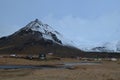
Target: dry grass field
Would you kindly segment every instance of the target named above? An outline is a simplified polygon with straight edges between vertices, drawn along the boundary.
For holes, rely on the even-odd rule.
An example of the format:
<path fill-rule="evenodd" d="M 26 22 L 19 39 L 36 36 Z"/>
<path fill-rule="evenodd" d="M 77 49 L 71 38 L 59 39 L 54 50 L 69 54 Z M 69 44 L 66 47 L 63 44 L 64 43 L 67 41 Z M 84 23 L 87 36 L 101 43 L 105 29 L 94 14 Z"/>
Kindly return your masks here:
<path fill-rule="evenodd" d="M 33 60 L 26 59 L 20 58 L 0 58 L 0 65 L 53 65 L 60 64 L 64 62 L 79 62 L 79 60 L 75 59 L 67 58 L 63 58 L 60 60 L 35 60 L 37 59 Z"/>
<path fill-rule="evenodd" d="M 5 69 L 0 69 L 0 80 L 120 80 L 120 61 L 115 62 L 109 61 L 102 61 L 102 64 L 100 65 L 82 65 L 76 66 L 76 68 L 72 70 L 68 69 L 11 69 L 3 70 Z M 24 65 L 22 64 L 27 65 L 33 65 L 50 64 L 58 64 L 65 61 L 65 62 L 69 62 L 73 61 L 76 62 L 77 60 L 68 59 L 64 59 L 60 61 L 35 61 L 22 59 L 6 58 L 0 58 L 0 62 L 1 66 L 3 64 L 9 64 Z"/>

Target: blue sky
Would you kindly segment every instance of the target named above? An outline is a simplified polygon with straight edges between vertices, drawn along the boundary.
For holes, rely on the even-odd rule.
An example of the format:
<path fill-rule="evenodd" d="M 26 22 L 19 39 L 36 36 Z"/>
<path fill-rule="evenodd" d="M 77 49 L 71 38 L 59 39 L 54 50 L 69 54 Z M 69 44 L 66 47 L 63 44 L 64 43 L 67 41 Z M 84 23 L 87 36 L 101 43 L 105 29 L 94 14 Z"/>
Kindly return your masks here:
<path fill-rule="evenodd" d="M 37 18 L 43 22 L 43 23 L 47 23 L 60 32 L 66 37 L 69 39 L 83 43 L 96 43 L 103 42 L 120 40 L 120 0 L 0 0 L 0 36 L 4 36 L 10 34 L 23 27 L 28 23 L 33 20 Z"/>

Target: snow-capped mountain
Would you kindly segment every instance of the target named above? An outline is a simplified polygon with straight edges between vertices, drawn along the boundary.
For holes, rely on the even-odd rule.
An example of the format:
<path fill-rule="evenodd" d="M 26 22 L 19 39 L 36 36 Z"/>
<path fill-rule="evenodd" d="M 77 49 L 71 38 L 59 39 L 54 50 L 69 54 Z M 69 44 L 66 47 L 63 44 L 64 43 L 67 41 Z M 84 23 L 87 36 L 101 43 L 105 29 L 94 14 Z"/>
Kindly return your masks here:
<path fill-rule="evenodd" d="M 55 30 L 50 26 L 47 24 L 42 23 L 42 22 L 37 19 L 34 21 L 32 21 L 24 27 L 15 33 L 16 34 L 17 34 L 22 31 L 29 31 L 27 32 L 32 31 L 33 31 L 32 34 L 35 34 L 33 33 L 38 32 L 39 34 L 40 39 L 41 37 L 46 40 L 51 40 L 56 43 L 58 44 L 70 46 L 74 46 L 75 47 L 73 42 L 65 38 L 64 38 L 62 34 Z"/>
<path fill-rule="evenodd" d="M 94 46 L 83 48 L 82 50 L 90 52 L 120 52 L 120 41 L 116 41 L 112 42 L 108 42 L 102 43 L 93 47 Z"/>
<path fill-rule="evenodd" d="M 47 24 L 42 23 L 42 22 L 37 19 L 33 21 L 32 21 L 29 23 L 24 27 L 17 31 L 11 35 L 4 37 L 0 38 L 0 53 L 13 54 L 11 53 L 24 54 L 39 54 L 40 52 L 47 53 L 55 53 L 55 55 L 59 55 L 64 57 L 67 56 L 73 56 L 80 55 L 80 53 L 84 52 L 82 51 L 76 47 L 74 45 L 71 41 L 64 38 L 59 32 L 55 30 L 50 26 Z"/>

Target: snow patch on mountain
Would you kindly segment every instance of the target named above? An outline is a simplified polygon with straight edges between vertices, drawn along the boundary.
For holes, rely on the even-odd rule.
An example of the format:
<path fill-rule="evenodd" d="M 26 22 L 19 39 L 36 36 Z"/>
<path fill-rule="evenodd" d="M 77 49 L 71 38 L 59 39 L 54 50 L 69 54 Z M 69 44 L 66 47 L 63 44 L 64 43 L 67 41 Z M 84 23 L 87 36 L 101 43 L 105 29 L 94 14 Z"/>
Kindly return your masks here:
<path fill-rule="evenodd" d="M 62 34 L 55 30 L 50 26 L 47 24 L 42 23 L 42 22 L 37 19 L 34 21 L 32 21 L 19 31 L 17 32 L 16 33 L 20 32 L 22 30 L 26 30 L 27 31 L 32 30 L 33 31 L 37 31 L 41 33 L 42 33 L 42 37 L 45 39 L 51 40 L 54 41 L 54 42 L 60 44 L 61 42 L 63 46 L 67 46 L 65 45 L 70 46 L 76 47 L 75 46 L 75 44 L 71 41 L 65 38 L 64 38 Z"/>
<path fill-rule="evenodd" d="M 78 47 L 84 51 L 89 52 L 120 52 L 120 41 L 111 41 L 113 42 L 108 42 L 98 43 L 94 44 L 96 43 L 90 45 L 88 44 L 87 46 L 83 45 L 85 46 L 80 46 Z"/>
<path fill-rule="evenodd" d="M 30 29 L 34 31 L 38 31 L 44 33 L 50 32 L 54 32 L 55 30 L 53 28 L 46 24 L 44 24 L 40 21 L 37 19 L 34 21 L 32 21 L 22 29 L 27 30 L 29 30 Z"/>

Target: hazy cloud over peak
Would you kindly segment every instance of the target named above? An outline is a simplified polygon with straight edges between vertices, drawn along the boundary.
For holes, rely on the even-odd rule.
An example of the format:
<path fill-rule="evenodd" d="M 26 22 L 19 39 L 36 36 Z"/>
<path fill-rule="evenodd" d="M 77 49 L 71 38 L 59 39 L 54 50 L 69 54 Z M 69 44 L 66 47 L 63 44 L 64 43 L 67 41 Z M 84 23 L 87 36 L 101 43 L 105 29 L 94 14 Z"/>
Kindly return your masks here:
<path fill-rule="evenodd" d="M 114 12 L 112 13 L 108 13 L 92 19 L 88 19 L 79 17 L 75 17 L 71 15 L 65 16 L 60 19 L 58 19 L 54 16 L 53 15 L 49 16 L 47 16 L 43 19 L 44 21 L 45 22 L 52 25 L 53 26 L 58 30 L 64 34 L 66 36 L 70 38 L 80 40 L 91 41 L 100 42 L 109 41 L 120 40 L 120 38 L 118 37 L 120 34 L 120 16 L 119 12 Z M 72 37 L 73 36 L 75 37 Z"/>

